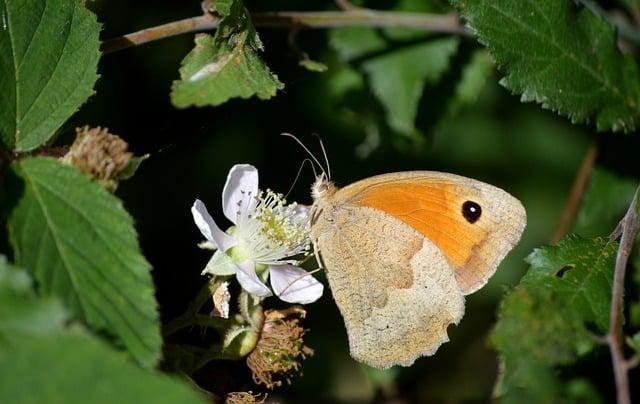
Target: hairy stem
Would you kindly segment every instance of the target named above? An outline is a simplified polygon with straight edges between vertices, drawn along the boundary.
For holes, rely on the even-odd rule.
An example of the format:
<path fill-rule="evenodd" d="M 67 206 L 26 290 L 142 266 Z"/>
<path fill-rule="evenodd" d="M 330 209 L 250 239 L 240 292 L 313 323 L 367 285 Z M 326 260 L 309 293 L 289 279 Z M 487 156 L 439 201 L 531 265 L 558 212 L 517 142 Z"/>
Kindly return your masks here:
<path fill-rule="evenodd" d="M 616 385 L 617 400 L 618 404 L 631 404 L 628 378 L 629 362 L 625 359 L 623 347 L 623 333 L 622 326 L 623 314 L 624 282 L 627 262 L 640 227 L 638 220 L 638 197 L 639 187 L 636 191 L 628 210 L 617 229 L 620 228 L 620 244 L 617 252 L 613 283 L 613 287 L 610 311 L 610 324 L 606 339 L 610 349 Z"/>
<path fill-rule="evenodd" d="M 466 35 L 471 35 L 471 31 L 460 23 L 458 14 L 439 15 L 435 14 L 394 12 L 363 9 L 350 9 L 345 11 L 327 11 L 309 12 L 287 11 L 252 13 L 251 18 L 256 27 L 265 27 L 286 28 L 290 27 L 311 28 L 364 27 L 403 27 L 419 29 L 433 32 Z M 215 29 L 220 19 L 211 13 L 172 22 L 101 42 L 101 49 L 104 54 L 113 52 L 181 34 Z"/>
<path fill-rule="evenodd" d="M 594 142 L 587 151 L 584 157 L 573 184 L 571 192 L 561 217 L 558 227 L 551 240 L 551 243 L 555 244 L 570 231 L 577 214 L 595 164 L 598 152 L 597 142 Z"/>

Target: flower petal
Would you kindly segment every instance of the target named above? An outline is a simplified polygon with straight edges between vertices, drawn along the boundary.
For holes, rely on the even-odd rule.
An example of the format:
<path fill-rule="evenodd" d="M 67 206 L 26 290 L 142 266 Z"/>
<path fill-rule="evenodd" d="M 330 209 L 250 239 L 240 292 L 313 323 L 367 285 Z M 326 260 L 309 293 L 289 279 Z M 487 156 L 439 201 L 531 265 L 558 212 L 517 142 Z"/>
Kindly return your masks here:
<path fill-rule="evenodd" d="M 270 290 L 260 279 L 256 273 L 255 268 L 255 262 L 248 260 L 238 264 L 238 270 L 236 273 L 236 277 L 242 288 L 251 294 L 260 297 L 265 297 L 273 295 Z"/>
<path fill-rule="evenodd" d="M 271 285 L 276 295 L 282 300 L 291 303 L 309 304 L 315 301 L 322 296 L 324 285 L 318 281 L 308 272 L 303 269 L 296 266 L 286 264 L 284 265 L 273 265 L 269 266 L 271 281 Z"/>
<path fill-rule="evenodd" d="M 310 218 L 311 207 L 312 206 L 299 204 L 295 208 L 291 217 L 291 221 L 295 223 L 300 223 L 309 222 Z"/>
<path fill-rule="evenodd" d="M 223 210 L 226 217 L 235 224 L 243 221 L 247 216 L 255 211 L 256 205 L 256 197 L 258 193 L 258 171 L 254 166 L 246 164 L 236 164 L 230 170 L 224 187 L 222 196 Z"/>
<path fill-rule="evenodd" d="M 227 250 L 232 246 L 236 244 L 235 240 L 230 236 L 222 231 L 215 222 L 208 212 L 203 202 L 197 199 L 196 200 L 191 209 L 192 214 L 195 222 L 204 237 L 210 242 L 216 245 L 217 248 L 223 251 Z"/>

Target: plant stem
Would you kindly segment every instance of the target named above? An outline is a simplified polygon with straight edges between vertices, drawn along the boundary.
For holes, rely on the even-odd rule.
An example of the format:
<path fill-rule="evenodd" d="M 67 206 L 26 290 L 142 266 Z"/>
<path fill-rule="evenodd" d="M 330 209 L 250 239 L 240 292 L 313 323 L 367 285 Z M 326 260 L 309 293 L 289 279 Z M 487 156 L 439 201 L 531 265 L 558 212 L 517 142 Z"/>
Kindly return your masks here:
<path fill-rule="evenodd" d="M 623 347 L 623 333 L 622 326 L 624 282 L 627 262 L 640 227 L 638 220 L 638 197 L 639 187 L 636 191 L 628 210 L 619 225 L 621 232 L 620 244 L 617 252 L 613 283 L 613 287 L 610 311 L 610 324 L 606 339 L 610 349 L 616 385 L 617 404 L 631 404 L 628 378 L 629 362 L 625 359 Z"/>
<path fill-rule="evenodd" d="M 573 184 L 571 192 L 561 217 L 558 227 L 551 240 L 552 245 L 556 243 L 570 231 L 577 214 L 595 164 L 598 152 L 597 142 L 594 142 L 587 151 L 584 157 Z"/>
<path fill-rule="evenodd" d="M 440 15 L 436 14 L 395 12 L 364 9 L 351 9 L 344 11 L 327 11 L 309 12 L 287 11 L 252 13 L 251 18 L 255 26 L 276 28 L 285 27 L 318 28 L 359 27 L 402 27 L 420 29 L 433 32 L 463 35 L 471 35 L 471 31 L 460 23 L 457 14 Z M 119 37 L 102 41 L 101 50 L 105 54 L 177 35 L 194 32 L 211 30 L 217 27 L 219 18 L 211 14 L 204 15 L 188 18 L 149 28 Z"/>
<path fill-rule="evenodd" d="M 183 328 L 191 326 L 198 325 L 223 330 L 227 329 L 231 320 L 217 317 L 213 317 L 198 314 L 204 304 L 211 299 L 211 285 L 208 281 L 201 288 L 189 305 L 186 311 L 181 315 L 173 319 L 163 327 L 163 333 L 165 337 L 169 336 Z M 221 279 L 213 284 L 213 288 L 217 287 L 223 280 Z"/>

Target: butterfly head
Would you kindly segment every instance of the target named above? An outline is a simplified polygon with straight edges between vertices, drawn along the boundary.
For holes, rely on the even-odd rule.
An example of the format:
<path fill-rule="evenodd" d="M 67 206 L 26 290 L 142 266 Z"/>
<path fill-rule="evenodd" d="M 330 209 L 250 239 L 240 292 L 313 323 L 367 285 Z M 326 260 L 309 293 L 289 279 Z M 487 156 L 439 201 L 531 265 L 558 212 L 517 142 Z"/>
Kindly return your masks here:
<path fill-rule="evenodd" d="M 314 202 L 325 199 L 331 196 L 335 193 L 336 189 L 335 185 L 328 178 L 325 172 L 323 172 L 317 176 L 311 188 L 311 194 Z"/>

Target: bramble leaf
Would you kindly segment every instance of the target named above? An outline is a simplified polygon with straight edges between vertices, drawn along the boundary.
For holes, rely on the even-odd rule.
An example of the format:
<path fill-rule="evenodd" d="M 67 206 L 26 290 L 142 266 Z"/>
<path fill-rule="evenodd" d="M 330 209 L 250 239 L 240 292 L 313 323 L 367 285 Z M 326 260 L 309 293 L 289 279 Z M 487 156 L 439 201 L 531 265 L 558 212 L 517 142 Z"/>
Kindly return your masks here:
<path fill-rule="evenodd" d="M 0 139 L 7 148 L 19 151 L 28 151 L 44 144 L 54 135 L 56 130 L 92 95 L 95 82 L 98 78 L 97 65 L 100 55 L 98 38 L 101 27 L 94 14 L 85 8 L 83 2 L 75 0 L 0 0 L 0 98 Z"/>
<path fill-rule="evenodd" d="M 585 239 L 571 234 L 554 246 L 537 249 L 527 258 L 530 267 L 518 286 L 504 298 L 499 311 L 499 318 L 491 339 L 498 350 L 504 369 L 503 379 L 499 388 L 499 395 L 505 401 L 516 401 L 520 400 L 538 402 L 562 401 L 562 397 L 569 401 L 579 401 L 570 388 L 571 383 L 558 379 L 556 367 L 571 364 L 595 348 L 593 333 L 606 333 L 608 326 L 613 270 L 617 246 L 616 242 L 599 238 Z"/>
<path fill-rule="evenodd" d="M 149 264 L 141 254 L 132 220 L 122 206 L 121 201 L 83 174 L 53 159 L 37 157 L 14 162 L 12 172 L 18 176 L 10 189 L 22 191 L 17 197 L 17 203 L 9 218 L 9 231 L 17 263 L 32 273 L 42 296 L 55 296 L 63 301 L 74 317 L 86 322 L 93 328 L 115 336 L 119 344 L 123 345 L 140 364 L 149 367 L 154 366 L 160 355 L 161 338 Z"/>
<path fill-rule="evenodd" d="M 505 76 L 500 83 L 513 92 L 520 94 L 523 102 L 535 101 L 543 106 L 569 118 L 574 123 L 594 122 L 600 132 L 608 130 L 630 132 L 636 128 L 640 117 L 640 82 L 636 63 L 630 56 L 622 54 L 616 44 L 615 30 L 608 23 L 574 2 L 562 0 L 528 0 L 524 1 L 490 0 L 450 0 L 460 11 L 476 34 L 480 42 L 488 47 Z"/>
<path fill-rule="evenodd" d="M 262 50 L 263 46 L 251 22 L 250 17 L 241 0 L 227 0 L 214 3 L 214 10 L 222 16 L 214 37 L 207 34 L 197 34 L 195 38 L 195 47 L 185 58 L 180 69 L 180 80 L 173 82 L 171 98 L 173 105 L 181 109 L 191 106 L 219 105 L 233 98 L 248 98 L 255 96 L 261 99 L 270 99 L 284 86 L 259 57 L 257 52 Z"/>

